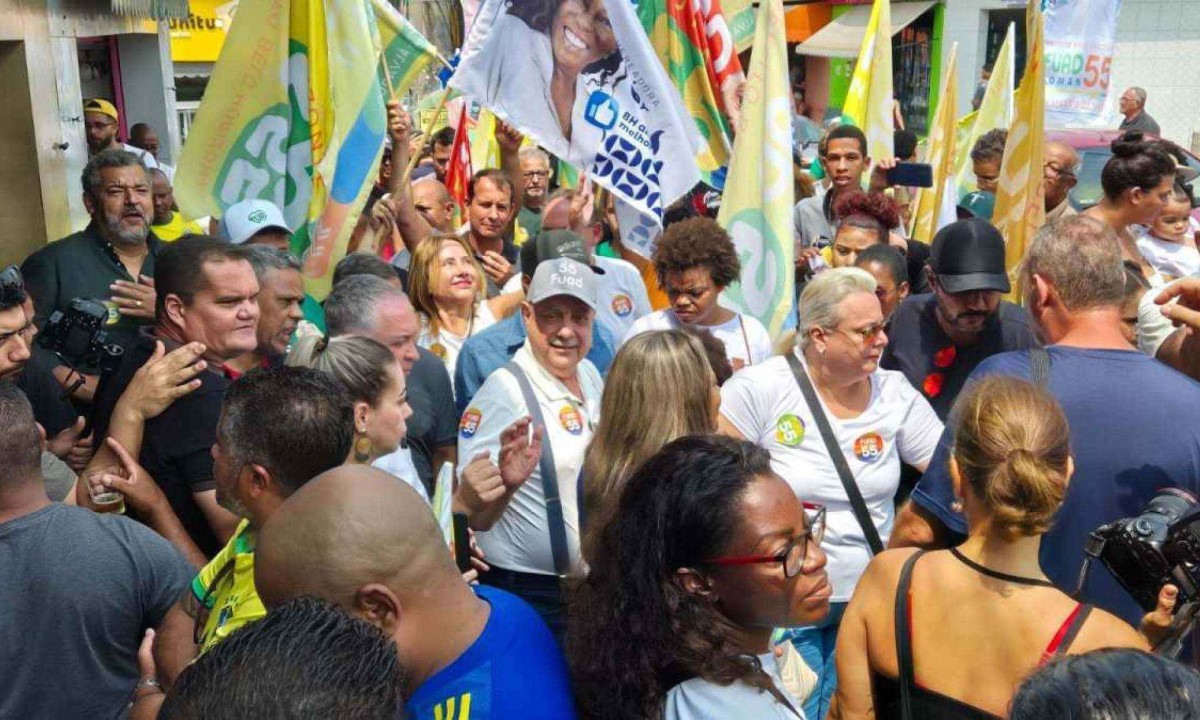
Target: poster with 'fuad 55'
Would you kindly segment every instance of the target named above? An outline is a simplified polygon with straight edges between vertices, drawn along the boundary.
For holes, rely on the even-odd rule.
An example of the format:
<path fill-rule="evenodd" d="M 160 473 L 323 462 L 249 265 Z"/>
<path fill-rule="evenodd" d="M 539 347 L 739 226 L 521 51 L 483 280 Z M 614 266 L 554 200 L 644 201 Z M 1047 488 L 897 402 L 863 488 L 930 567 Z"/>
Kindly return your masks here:
<path fill-rule="evenodd" d="M 1110 81 L 1115 45 L 1116 26 L 1122 0 L 1044 0 L 1043 7 L 1045 34 L 1045 71 L 1046 83 L 1045 102 L 1047 126 L 1066 128 L 1106 127 L 1109 123 L 1104 113 L 1110 89 Z"/>

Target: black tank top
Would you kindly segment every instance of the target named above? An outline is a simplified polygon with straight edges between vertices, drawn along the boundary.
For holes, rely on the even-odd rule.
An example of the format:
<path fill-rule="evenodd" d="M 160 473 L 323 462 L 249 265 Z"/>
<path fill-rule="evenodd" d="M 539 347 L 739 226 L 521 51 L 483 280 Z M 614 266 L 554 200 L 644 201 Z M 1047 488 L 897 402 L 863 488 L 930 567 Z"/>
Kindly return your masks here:
<path fill-rule="evenodd" d="M 946 695 L 925 688 L 916 683 L 912 647 L 912 609 L 910 592 L 913 567 L 925 551 L 919 551 L 911 556 L 904 564 L 897 589 L 895 603 L 895 630 L 899 678 L 892 678 L 872 671 L 872 690 L 876 717 L 882 720 L 907 720 L 929 718 L 944 720 L 1000 720 L 998 716 Z M 1043 654 L 1039 666 L 1054 657 L 1065 653 L 1090 613 L 1092 606 L 1079 604 L 1066 619 Z M 1055 587 L 1048 581 L 1017 577 L 991 570 L 965 557 L 955 548 L 950 548 L 951 554 L 969 567 L 984 575 L 1016 584 Z M 907 702 L 907 714 L 904 707 Z"/>

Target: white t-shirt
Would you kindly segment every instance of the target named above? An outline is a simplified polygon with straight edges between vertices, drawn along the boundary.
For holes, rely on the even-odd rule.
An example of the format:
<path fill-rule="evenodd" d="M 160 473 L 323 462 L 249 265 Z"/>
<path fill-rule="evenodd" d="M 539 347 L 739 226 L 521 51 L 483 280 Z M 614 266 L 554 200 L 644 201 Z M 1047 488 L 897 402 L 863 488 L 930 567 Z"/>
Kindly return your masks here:
<path fill-rule="evenodd" d="M 572 570 L 577 569 L 580 562 L 577 481 L 587 447 L 600 416 L 602 380 L 594 366 L 585 359 L 578 366 L 578 375 L 584 398 L 578 398 L 535 360 L 527 340 L 512 358 L 526 373 L 537 397 L 546 426 L 543 442 L 550 442 L 553 453 Z M 491 529 L 475 535 L 490 565 L 514 571 L 539 574 L 555 574 L 540 466 L 515 493 L 504 513 Z M 501 369 L 491 374 L 471 400 L 460 421 L 458 447 L 460 480 L 467 460 L 484 450 L 489 452 L 494 462 L 498 461 L 501 433 L 515 421 L 529 414 L 518 383 L 509 371 Z"/>
<path fill-rule="evenodd" d="M 148 169 L 161 169 L 159 164 L 151 154 L 145 150 L 128 144 L 122 143 L 120 148 L 125 151 L 133 154 L 139 158 L 144 166 Z M 167 177 L 173 182 L 173 171 L 172 175 Z"/>
<path fill-rule="evenodd" d="M 461 336 L 441 327 L 436 335 L 431 334 L 428 319 L 423 315 L 419 315 L 421 327 L 417 340 L 418 346 L 426 349 L 444 361 L 451 379 L 454 377 L 457 359 L 463 344 L 467 338 L 495 324 L 496 320 L 487 302 L 477 303 L 475 317 L 469 328 L 468 335 Z"/>
<path fill-rule="evenodd" d="M 772 345 L 770 336 L 764 326 L 756 318 L 736 313 L 732 319 L 720 325 L 712 326 L 695 326 L 711 333 L 724 344 L 727 357 L 735 370 L 747 365 L 758 365 L 772 356 Z M 671 308 L 653 312 L 643 317 L 633 324 L 622 343 L 639 334 L 649 331 L 680 328 L 681 324 Z"/>
<path fill-rule="evenodd" d="M 431 502 L 428 495 L 411 458 L 411 449 L 401 446 L 395 451 L 387 455 L 382 456 L 372 463 L 373 467 L 384 471 L 405 482 L 416 490 L 421 497 L 427 503 Z"/>
<path fill-rule="evenodd" d="M 828 557 L 827 568 L 835 602 L 848 601 L 872 554 L 816 424 L 785 358 L 776 356 L 762 364 L 737 372 L 722 388 L 721 414 L 748 440 L 770 451 L 773 469 L 790 484 L 802 501 L 825 504 L 827 526 L 822 546 Z M 931 459 L 944 427 L 927 401 L 911 385 L 901 372 L 879 369 L 871 377 L 871 396 L 867 409 L 855 419 L 838 419 L 823 407 L 881 538 L 886 543 L 894 522 L 894 501 L 900 478 L 900 459 L 912 465 L 924 465 Z"/>
<path fill-rule="evenodd" d="M 593 261 L 598 268 L 604 270 L 604 274 L 595 276 L 599 282 L 596 321 L 608 328 L 611 332 L 614 339 L 624 338 L 629 330 L 636 321 L 652 312 L 646 289 L 640 273 L 633 264 L 621 259 L 601 256 L 594 256 Z"/>
<path fill-rule="evenodd" d="M 1148 233 L 1138 235 L 1136 240 L 1138 251 L 1157 272 L 1179 278 L 1200 273 L 1200 251 L 1193 247 L 1160 239 Z"/>
<path fill-rule="evenodd" d="M 791 720 L 805 720 L 801 702 L 789 693 L 783 684 L 774 652 L 769 652 L 758 656 L 764 670 L 770 677 L 779 691 L 792 704 L 792 709 L 779 702 L 773 694 L 738 681 L 728 685 L 720 685 L 701 678 L 692 678 L 670 689 L 665 696 L 663 720 L 716 720 L 720 719 Z"/>

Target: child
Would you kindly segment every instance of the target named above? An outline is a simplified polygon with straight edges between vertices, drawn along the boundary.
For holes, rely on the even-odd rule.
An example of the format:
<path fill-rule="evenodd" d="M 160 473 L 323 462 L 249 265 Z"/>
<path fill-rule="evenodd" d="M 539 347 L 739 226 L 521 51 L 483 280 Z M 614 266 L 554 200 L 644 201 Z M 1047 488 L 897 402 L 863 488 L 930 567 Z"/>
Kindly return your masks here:
<path fill-rule="evenodd" d="M 1190 214 L 1192 207 L 1190 194 L 1178 183 L 1174 186 L 1171 196 L 1158 217 L 1146 233 L 1137 238 L 1137 247 L 1148 263 L 1168 280 L 1189 275 L 1200 274 L 1200 252 L 1196 249 L 1190 221 Z"/>

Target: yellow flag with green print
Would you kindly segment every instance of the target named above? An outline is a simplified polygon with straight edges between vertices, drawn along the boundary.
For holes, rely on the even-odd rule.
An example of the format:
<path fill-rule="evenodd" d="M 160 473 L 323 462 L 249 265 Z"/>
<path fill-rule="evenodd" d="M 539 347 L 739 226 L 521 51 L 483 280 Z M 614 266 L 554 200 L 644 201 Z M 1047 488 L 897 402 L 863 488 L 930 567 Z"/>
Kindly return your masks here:
<path fill-rule="evenodd" d="M 385 82 L 390 78 L 391 86 L 390 91 L 391 97 L 401 96 L 433 63 L 442 63 L 435 47 L 402 15 L 391 5 L 383 0 L 371 0 L 371 4 L 378 26 L 382 54 L 381 69 L 386 68 L 384 72 Z"/>
<path fill-rule="evenodd" d="M 327 294 L 334 264 L 342 255 L 377 170 L 386 128 L 384 90 L 379 79 L 381 40 L 372 8 L 365 0 L 325 3 L 318 0 L 260 0 L 241 4 L 185 145 L 176 177 L 176 198 L 190 214 L 220 216 L 229 205 L 254 197 L 278 204 L 293 231 L 292 250 L 303 258 L 306 291 L 319 300 Z"/>
<path fill-rule="evenodd" d="M 889 0 L 875 0 L 854 70 L 843 110 L 844 119 L 863 130 L 867 138 L 868 155 L 874 160 L 892 157 L 894 152 L 893 88 L 891 28 Z"/>
<path fill-rule="evenodd" d="M 755 37 L 739 127 L 718 221 L 731 235 L 742 265 L 740 281 L 726 289 L 725 299 L 734 308 L 760 320 L 775 337 L 794 324 L 794 252 L 792 232 L 793 189 L 788 61 L 782 0 L 763 0 L 758 10 Z"/>

